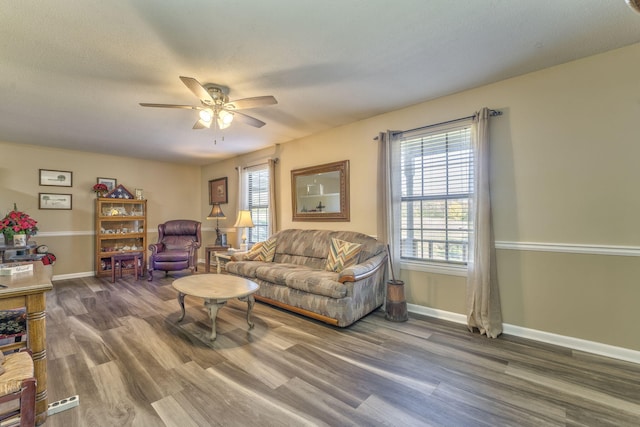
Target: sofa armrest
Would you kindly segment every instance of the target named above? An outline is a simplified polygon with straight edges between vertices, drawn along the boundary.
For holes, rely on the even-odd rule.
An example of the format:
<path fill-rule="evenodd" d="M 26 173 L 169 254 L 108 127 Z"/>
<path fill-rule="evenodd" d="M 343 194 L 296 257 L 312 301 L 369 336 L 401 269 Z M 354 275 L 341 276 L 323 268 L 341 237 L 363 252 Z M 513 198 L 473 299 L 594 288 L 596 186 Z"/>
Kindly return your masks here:
<path fill-rule="evenodd" d="M 157 243 L 148 245 L 150 250 L 152 255 L 157 253 L 160 252 L 164 251 L 164 244 L 160 242 Z"/>
<path fill-rule="evenodd" d="M 386 265 L 387 255 L 385 251 L 359 264 L 346 268 L 339 273 L 338 280 L 340 283 L 353 282 L 363 279 L 377 272 L 380 268 L 384 268 Z"/>
<path fill-rule="evenodd" d="M 231 255 L 230 260 L 233 261 L 244 261 L 249 252 L 247 251 L 238 251 L 240 252 L 236 252 Z"/>

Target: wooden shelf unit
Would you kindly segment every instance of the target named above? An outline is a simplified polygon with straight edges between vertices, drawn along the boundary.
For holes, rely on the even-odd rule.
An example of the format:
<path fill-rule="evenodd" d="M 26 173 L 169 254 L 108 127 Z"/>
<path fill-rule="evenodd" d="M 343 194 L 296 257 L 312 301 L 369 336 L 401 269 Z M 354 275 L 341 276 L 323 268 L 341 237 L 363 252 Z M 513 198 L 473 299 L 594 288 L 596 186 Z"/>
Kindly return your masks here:
<path fill-rule="evenodd" d="M 95 267 L 96 277 L 111 276 L 111 256 L 128 252 L 142 252 L 142 258 L 140 268 L 144 271 L 147 254 L 147 200 L 132 199 L 96 198 L 95 225 L 96 244 L 95 249 Z M 133 265 L 129 266 L 125 265 L 122 273 L 133 274 L 134 270 Z"/>

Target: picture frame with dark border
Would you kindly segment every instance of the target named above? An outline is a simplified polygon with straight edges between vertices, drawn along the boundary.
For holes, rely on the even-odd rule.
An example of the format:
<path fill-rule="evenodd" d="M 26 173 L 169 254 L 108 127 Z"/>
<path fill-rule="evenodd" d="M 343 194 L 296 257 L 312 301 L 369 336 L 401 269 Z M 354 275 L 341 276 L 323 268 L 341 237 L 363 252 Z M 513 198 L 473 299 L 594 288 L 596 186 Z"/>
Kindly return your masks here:
<path fill-rule="evenodd" d="M 228 182 L 227 177 L 222 177 L 224 178 L 219 178 L 208 181 L 209 185 L 209 205 L 213 205 L 214 203 L 221 204 L 228 204 Z"/>
<path fill-rule="evenodd" d="M 72 210 L 72 194 L 48 193 L 39 193 L 39 209 L 58 210 Z"/>
<path fill-rule="evenodd" d="M 109 178 L 97 177 L 97 183 L 99 184 L 101 183 L 106 185 L 108 190 L 108 191 L 112 191 L 113 189 L 117 187 L 117 179 L 111 178 Z"/>
<path fill-rule="evenodd" d="M 52 170 L 44 169 L 39 169 L 39 186 L 44 186 L 72 187 L 73 176 L 73 172 L 69 171 Z"/>

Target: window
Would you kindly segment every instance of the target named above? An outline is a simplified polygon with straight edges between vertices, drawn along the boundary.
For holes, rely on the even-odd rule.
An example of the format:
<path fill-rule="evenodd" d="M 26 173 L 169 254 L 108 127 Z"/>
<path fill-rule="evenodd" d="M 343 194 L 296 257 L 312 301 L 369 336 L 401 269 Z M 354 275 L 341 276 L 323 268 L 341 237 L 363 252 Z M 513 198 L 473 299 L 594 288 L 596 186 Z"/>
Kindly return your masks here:
<path fill-rule="evenodd" d="M 400 256 L 406 260 L 413 260 L 458 263 L 467 263 L 469 236 L 472 229 L 472 219 L 470 215 L 470 202 L 473 189 L 473 158 L 471 146 L 470 123 L 463 125 L 458 124 L 454 126 L 431 128 L 417 132 L 405 133 L 400 136 L 400 150 L 401 216 L 400 231 L 401 235 Z"/>
<path fill-rule="evenodd" d="M 266 164 L 265 165 L 249 168 L 246 173 L 248 190 L 247 192 L 248 198 L 248 209 L 251 213 L 254 226 L 248 230 L 247 241 L 250 244 L 266 240 L 269 236 L 269 175 L 269 170 Z"/>

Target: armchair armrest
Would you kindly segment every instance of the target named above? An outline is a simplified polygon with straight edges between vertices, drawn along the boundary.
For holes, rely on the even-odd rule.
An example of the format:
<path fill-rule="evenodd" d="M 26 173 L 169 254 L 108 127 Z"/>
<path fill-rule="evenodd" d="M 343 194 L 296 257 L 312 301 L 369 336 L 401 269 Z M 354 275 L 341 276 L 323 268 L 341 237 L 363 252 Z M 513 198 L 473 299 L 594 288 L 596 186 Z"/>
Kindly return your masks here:
<path fill-rule="evenodd" d="M 377 272 L 380 268 L 384 268 L 386 266 L 387 254 L 383 252 L 371 258 L 370 258 L 362 263 L 346 268 L 339 273 L 338 280 L 340 283 L 353 282 L 363 279 Z"/>
<path fill-rule="evenodd" d="M 200 243 L 195 241 L 194 241 L 190 243 L 189 244 L 187 247 L 189 251 L 189 253 L 194 257 L 197 252 L 198 248 L 200 247 Z"/>
<path fill-rule="evenodd" d="M 153 255 L 159 252 L 165 251 L 164 250 L 165 246 L 163 243 L 159 242 L 158 243 L 152 244 L 149 245 L 149 249 L 151 250 L 151 254 Z"/>

